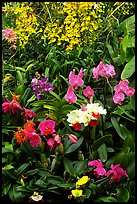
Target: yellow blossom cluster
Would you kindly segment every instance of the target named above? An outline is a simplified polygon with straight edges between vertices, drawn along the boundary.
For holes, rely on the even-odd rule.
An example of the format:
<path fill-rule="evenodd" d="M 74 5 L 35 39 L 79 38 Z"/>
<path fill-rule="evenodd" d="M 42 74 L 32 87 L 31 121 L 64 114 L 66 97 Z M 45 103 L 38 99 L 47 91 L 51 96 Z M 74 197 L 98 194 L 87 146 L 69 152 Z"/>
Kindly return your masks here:
<path fill-rule="evenodd" d="M 96 35 L 95 31 L 101 26 L 102 21 L 100 17 L 103 11 L 102 8 L 103 3 L 99 2 L 101 3 L 96 4 L 96 2 L 63 2 L 61 7 L 56 12 L 56 18 L 51 15 L 45 26 L 44 35 L 42 38 L 48 38 L 49 41 L 48 44 L 56 42 L 58 45 L 62 45 L 65 41 L 66 49 L 67 51 L 71 50 L 75 47 L 76 48 L 78 48 L 88 43 L 92 43 L 93 39 L 94 41 L 96 37 Z M 52 14 L 52 7 L 55 11 L 55 7 L 53 5 L 53 1 L 52 4 L 46 4 L 46 6 L 51 12 Z"/>
<path fill-rule="evenodd" d="M 38 28 L 39 24 L 33 10 L 30 6 L 27 5 L 27 2 L 22 2 L 20 3 L 18 2 L 14 4 L 14 9 L 13 11 L 16 16 L 14 19 L 15 21 L 15 28 L 14 30 L 18 37 L 19 45 L 20 46 L 23 48 L 24 48 L 24 45 L 28 43 L 28 40 L 31 35 L 37 33 Z"/>

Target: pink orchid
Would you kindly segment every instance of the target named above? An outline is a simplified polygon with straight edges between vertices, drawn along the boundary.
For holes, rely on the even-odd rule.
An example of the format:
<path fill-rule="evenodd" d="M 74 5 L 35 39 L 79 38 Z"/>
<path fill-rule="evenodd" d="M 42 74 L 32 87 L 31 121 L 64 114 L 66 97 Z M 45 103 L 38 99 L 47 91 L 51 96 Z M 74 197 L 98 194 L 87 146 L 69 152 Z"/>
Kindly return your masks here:
<path fill-rule="evenodd" d="M 39 124 L 38 128 L 40 129 L 41 133 L 41 135 L 46 135 L 53 134 L 55 131 L 54 127 L 55 129 L 55 121 L 49 119 L 47 120 L 45 119 L 44 121 Z"/>
<path fill-rule="evenodd" d="M 36 116 L 36 113 L 32 112 L 30 109 L 26 109 L 26 107 L 23 113 L 22 112 L 22 117 L 26 119 L 27 121 L 28 118 L 32 118 Z"/>
<path fill-rule="evenodd" d="M 85 95 L 87 98 L 91 98 L 89 97 L 94 96 L 94 90 L 89 86 L 87 86 L 86 89 L 83 90 L 84 97 Z"/>
<path fill-rule="evenodd" d="M 125 83 L 121 83 L 117 84 L 114 88 L 115 91 L 117 92 L 121 92 L 121 93 L 125 92 L 128 87 Z"/>
<path fill-rule="evenodd" d="M 93 79 L 94 77 L 97 81 L 98 79 L 99 67 L 94 67 L 93 70 Z"/>
<path fill-rule="evenodd" d="M 120 164 L 115 165 L 111 164 L 111 170 L 109 170 L 106 174 L 107 177 L 112 174 L 113 174 L 113 176 L 110 180 L 111 182 L 114 181 L 118 181 L 119 182 L 122 176 L 124 176 L 128 177 L 128 175 L 125 170 L 123 170 L 120 166 Z"/>
<path fill-rule="evenodd" d="M 7 98 L 7 101 L 2 104 L 2 111 L 5 113 L 14 114 L 18 113 L 19 110 L 23 110 L 23 109 L 20 105 L 16 100 L 12 100 L 11 103 Z"/>
<path fill-rule="evenodd" d="M 77 101 L 77 97 L 74 92 L 74 90 L 72 86 L 71 85 L 68 89 L 68 90 L 64 98 L 65 98 L 66 101 L 71 104 L 72 103 L 76 102 Z"/>
<path fill-rule="evenodd" d="M 103 176 L 107 175 L 106 174 L 106 171 L 103 167 L 103 165 L 100 159 L 96 160 L 95 160 L 88 162 L 88 166 L 94 166 L 98 167 L 94 169 L 94 174 L 95 174 L 97 178 Z"/>
<path fill-rule="evenodd" d="M 72 143 L 77 143 L 78 140 L 76 136 L 72 134 L 68 134 L 68 136 Z"/>
<path fill-rule="evenodd" d="M 78 77 L 82 79 L 84 75 L 84 71 L 81 67 L 79 74 L 78 72 Z"/>
<path fill-rule="evenodd" d="M 59 135 L 55 134 L 51 135 L 53 136 L 53 138 L 49 138 L 47 142 L 48 146 L 50 147 L 50 151 L 54 150 L 52 149 L 60 145 L 61 142 L 60 137 Z"/>
<path fill-rule="evenodd" d="M 128 87 L 124 92 L 127 96 L 131 96 L 130 97 L 134 95 L 135 91 L 135 89 L 131 87 Z"/>
<path fill-rule="evenodd" d="M 37 133 L 36 135 L 36 132 L 28 132 L 27 135 L 28 136 L 30 141 L 29 141 L 32 147 L 38 147 L 38 146 L 40 143 L 40 137 Z"/>
<path fill-rule="evenodd" d="M 121 105 L 123 103 L 121 103 L 124 99 L 125 97 L 123 93 L 119 92 L 115 92 L 114 97 L 113 95 L 113 99 L 114 103 Z"/>
<path fill-rule="evenodd" d="M 122 80 L 120 80 L 119 84 L 123 84 L 128 85 L 129 83 L 130 82 L 126 79 Z"/>
<path fill-rule="evenodd" d="M 77 89 L 77 88 L 82 86 L 84 83 L 84 82 L 79 76 L 75 75 L 74 77 L 70 78 L 69 82 L 71 86 L 72 86 Z"/>
<path fill-rule="evenodd" d="M 51 152 L 54 147 L 54 138 L 49 138 L 47 141 L 48 146 L 50 147 L 50 150 Z"/>

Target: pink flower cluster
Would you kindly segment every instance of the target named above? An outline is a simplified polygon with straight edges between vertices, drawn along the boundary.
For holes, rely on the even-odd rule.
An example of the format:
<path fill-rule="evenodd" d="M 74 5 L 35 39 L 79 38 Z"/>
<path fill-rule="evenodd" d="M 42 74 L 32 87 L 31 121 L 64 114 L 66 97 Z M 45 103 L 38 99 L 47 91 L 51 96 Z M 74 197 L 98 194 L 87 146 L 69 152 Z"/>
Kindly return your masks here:
<path fill-rule="evenodd" d="M 129 82 L 127 79 L 123 79 L 125 80 L 120 80 L 120 81 L 114 88 L 115 92 L 113 98 L 114 103 L 121 105 L 125 98 L 125 95 L 130 97 L 134 95 L 135 91 L 135 89 L 132 89 L 134 88 L 128 86 Z"/>
<path fill-rule="evenodd" d="M 75 89 L 76 90 L 84 84 L 84 82 L 82 78 L 83 78 L 84 74 L 83 72 L 84 72 L 82 68 L 81 68 L 79 73 L 78 74 L 77 76 L 75 73 L 75 69 L 72 69 L 74 70 L 70 72 L 69 77 L 69 83 L 70 85 L 65 96 L 65 100 L 69 103 L 70 103 L 70 104 L 75 102 L 77 101 L 77 97 L 75 93 Z M 92 90 L 90 86 L 87 86 L 83 91 L 83 95 L 88 98 L 90 99 L 91 96 L 94 96 L 94 93 L 93 88 Z"/>
<path fill-rule="evenodd" d="M 107 176 L 108 178 L 111 174 L 112 175 L 110 179 L 110 182 L 114 182 L 112 181 L 117 182 L 115 181 L 119 182 L 122 176 L 124 176 L 128 177 L 128 175 L 125 170 L 124 171 L 122 167 L 120 167 L 120 164 L 114 165 L 115 164 L 111 164 L 110 168 L 112 169 L 110 170 L 107 172 L 106 172 L 105 168 L 104 168 L 102 163 L 101 160 L 97 159 L 99 160 L 95 160 L 88 162 L 88 166 L 94 166 L 97 168 L 94 168 L 94 175 L 98 178 L 102 176 Z"/>
<path fill-rule="evenodd" d="M 58 134 L 55 134 L 55 121 L 49 119 L 45 119 L 44 121 L 40 123 L 38 127 L 41 132 L 41 135 L 47 136 L 49 135 L 53 136 L 47 140 L 47 143 L 50 148 L 50 151 L 54 150 L 52 149 L 60 145 L 61 142 L 60 137 Z"/>
<path fill-rule="evenodd" d="M 114 68 L 114 66 L 110 64 L 104 64 L 104 63 L 102 60 L 98 65 L 98 66 L 93 69 L 93 79 L 94 77 L 97 81 L 99 76 L 99 75 L 103 77 L 112 77 L 116 74 Z"/>
<path fill-rule="evenodd" d="M 15 100 L 14 99 L 10 102 L 7 98 L 5 102 L 3 102 L 2 106 L 2 110 L 4 113 L 13 114 L 17 114 L 19 110 L 23 110 L 23 109 L 19 103 Z"/>
<path fill-rule="evenodd" d="M 6 30 L 2 30 L 3 36 L 9 43 L 16 42 L 17 38 L 17 36 L 13 31 L 12 29 L 4 29 Z"/>

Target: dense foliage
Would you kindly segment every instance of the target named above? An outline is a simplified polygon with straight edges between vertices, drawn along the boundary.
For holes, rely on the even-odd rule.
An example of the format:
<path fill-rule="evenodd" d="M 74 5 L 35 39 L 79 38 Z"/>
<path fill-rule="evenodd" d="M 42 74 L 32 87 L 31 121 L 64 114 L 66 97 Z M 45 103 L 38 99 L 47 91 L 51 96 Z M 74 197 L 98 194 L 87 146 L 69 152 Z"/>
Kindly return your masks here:
<path fill-rule="evenodd" d="M 135 202 L 135 105 L 135 2 L 5 2 L 2 8 L 2 197 L 3 201 L 16 202 L 33 202 L 37 201 L 44 202 L 86 202 Z"/>

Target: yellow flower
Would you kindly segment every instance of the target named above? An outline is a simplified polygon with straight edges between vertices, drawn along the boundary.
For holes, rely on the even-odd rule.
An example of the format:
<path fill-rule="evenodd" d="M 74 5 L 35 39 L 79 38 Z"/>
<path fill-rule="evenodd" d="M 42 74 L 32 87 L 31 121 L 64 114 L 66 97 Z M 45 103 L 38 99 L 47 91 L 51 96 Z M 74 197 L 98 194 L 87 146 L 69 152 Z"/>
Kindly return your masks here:
<path fill-rule="evenodd" d="M 76 190 L 71 190 L 72 195 L 76 198 L 82 196 L 83 191 L 82 190 L 74 189 Z"/>
<path fill-rule="evenodd" d="M 76 188 L 80 186 L 81 185 L 83 185 L 87 183 L 90 179 L 88 176 L 83 176 L 83 177 L 79 179 L 76 183 Z"/>

